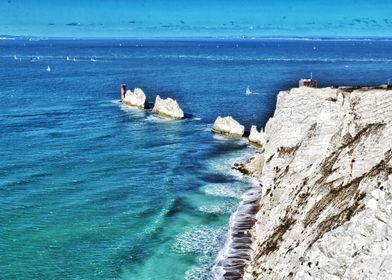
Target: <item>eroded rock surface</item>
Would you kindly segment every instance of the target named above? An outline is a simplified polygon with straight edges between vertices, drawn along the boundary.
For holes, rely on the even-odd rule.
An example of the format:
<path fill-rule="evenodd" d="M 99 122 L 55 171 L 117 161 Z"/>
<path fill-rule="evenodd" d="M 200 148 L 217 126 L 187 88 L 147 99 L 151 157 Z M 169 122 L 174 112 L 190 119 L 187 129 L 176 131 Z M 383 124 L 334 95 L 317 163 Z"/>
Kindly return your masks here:
<path fill-rule="evenodd" d="M 244 126 L 242 125 L 230 116 L 224 117 L 222 117 L 218 116 L 218 117 L 215 121 L 213 126 L 212 129 L 213 132 L 231 137 L 242 137 L 244 133 Z"/>
<path fill-rule="evenodd" d="M 264 151 L 261 150 L 256 153 L 244 162 L 234 164 L 233 168 L 239 171 L 245 175 L 258 178 L 262 175 L 262 172 L 265 159 L 264 156 Z"/>
<path fill-rule="evenodd" d="M 135 88 L 133 92 L 130 90 L 127 91 L 122 101 L 125 105 L 136 107 L 140 109 L 147 109 L 148 107 L 148 101 L 146 96 L 144 92 L 139 88 Z"/>
<path fill-rule="evenodd" d="M 178 104 L 176 100 L 170 99 L 172 98 L 163 99 L 158 95 L 156 99 L 154 107 L 152 111 L 157 114 L 167 118 L 176 119 L 183 119 L 184 117 L 184 113 Z"/>
<path fill-rule="evenodd" d="M 251 144 L 262 147 L 265 145 L 265 136 L 262 128 L 260 132 L 258 131 L 256 126 L 254 125 L 251 126 L 250 134 L 248 139 Z"/>
<path fill-rule="evenodd" d="M 250 263 L 247 267 L 244 279 L 392 279 L 392 165 L 392 90 L 366 88 L 356 89 L 330 88 L 316 89 L 303 87 L 279 93 L 274 117 L 266 124 L 265 162 L 262 172 L 261 180 L 263 185 L 260 209 L 256 216 L 257 221 L 253 233 L 253 252 Z"/>

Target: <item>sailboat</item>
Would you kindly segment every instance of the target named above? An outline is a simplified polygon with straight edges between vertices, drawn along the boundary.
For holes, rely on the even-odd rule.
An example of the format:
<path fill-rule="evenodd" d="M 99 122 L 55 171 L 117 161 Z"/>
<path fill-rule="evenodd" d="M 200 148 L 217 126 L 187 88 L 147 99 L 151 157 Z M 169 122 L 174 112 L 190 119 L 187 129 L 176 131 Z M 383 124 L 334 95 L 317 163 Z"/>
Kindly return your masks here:
<path fill-rule="evenodd" d="M 49 72 L 51 71 L 51 69 L 49 65 L 48 65 L 46 70 Z"/>
<path fill-rule="evenodd" d="M 70 60 L 69 56 L 67 56 L 66 59 L 68 62 Z"/>
<path fill-rule="evenodd" d="M 248 95 L 252 94 L 252 92 L 249 87 L 249 85 L 246 89 L 246 93 L 245 91 L 246 95 Z"/>

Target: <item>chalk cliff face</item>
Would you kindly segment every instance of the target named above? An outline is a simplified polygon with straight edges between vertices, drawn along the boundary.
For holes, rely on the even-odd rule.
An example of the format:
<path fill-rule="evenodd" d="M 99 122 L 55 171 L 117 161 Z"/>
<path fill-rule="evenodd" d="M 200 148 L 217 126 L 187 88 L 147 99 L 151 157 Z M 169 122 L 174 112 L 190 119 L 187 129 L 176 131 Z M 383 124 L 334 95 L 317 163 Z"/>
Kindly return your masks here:
<path fill-rule="evenodd" d="M 184 118 L 184 114 L 182 110 L 178 104 L 177 101 L 170 98 L 165 99 L 161 99 L 159 95 L 156 98 L 155 104 L 153 110 L 153 112 L 165 117 L 173 119 L 180 119 Z"/>
<path fill-rule="evenodd" d="M 392 90 L 364 88 L 358 89 L 331 88 L 317 89 L 303 87 L 279 93 L 276 110 L 273 118 L 267 124 L 265 130 L 266 144 L 261 178 L 262 186 L 262 196 L 253 234 L 255 240 L 253 244 L 254 250 L 243 279 L 392 279 L 392 100 Z"/>

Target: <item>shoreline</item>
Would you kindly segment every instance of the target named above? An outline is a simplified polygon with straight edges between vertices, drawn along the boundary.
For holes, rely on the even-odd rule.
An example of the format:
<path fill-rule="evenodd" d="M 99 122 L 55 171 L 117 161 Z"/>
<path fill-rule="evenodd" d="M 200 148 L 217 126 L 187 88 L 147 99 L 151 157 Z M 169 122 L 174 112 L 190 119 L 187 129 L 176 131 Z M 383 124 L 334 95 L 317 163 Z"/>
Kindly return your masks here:
<path fill-rule="evenodd" d="M 305 140 L 300 141 L 296 138 L 290 139 L 285 136 L 283 141 L 277 132 L 273 136 L 278 137 L 282 143 L 276 144 L 277 140 L 267 143 L 266 148 L 259 152 L 251 158 L 234 165 L 233 169 L 237 169 L 246 176 L 254 176 L 257 181 L 261 181 L 262 176 L 267 176 L 267 186 L 262 187 L 261 184 L 256 184 L 244 194 L 237 209 L 230 218 L 228 235 L 224 246 L 217 257 L 212 273 L 215 279 L 231 280 L 238 279 L 253 279 L 255 270 L 259 278 L 266 271 L 273 274 L 272 266 L 267 267 L 258 262 L 259 255 L 269 256 L 269 250 L 279 250 L 278 242 L 282 242 L 275 236 L 283 235 L 285 231 L 277 232 L 280 228 L 288 228 L 285 224 L 281 226 L 277 226 L 260 225 L 261 221 L 269 220 L 268 210 L 273 213 L 275 208 L 284 207 L 283 205 L 276 205 L 270 208 L 264 207 L 260 201 L 263 196 L 264 204 L 269 203 L 273 204 L 275 200 L 272 193 L 281 180 L 289 178 L 291 161 L 288 157 L 295 158 L 298 149 L 303 142 L 310 141 L 315 137 L 315 132 L 308 132 L 300 134 Z M 384 85 L 373 87 L 329 87 L 316 89 L 310 88 L 294 88 L 288 91 L 280 92 L 277 98 L 277 106 L 274 113 L 274 117 L 270 119 L 266 125 L 267 133 L 275 132 L 275 122 L 283 122 L 279 118 L 286 118 L 281 109 L 289 106 L 285 103 L 294 102 L 301 102 L 301 98 L 313 99 L 307 103 L 315 102 L 320 106 L 326 106 L 330 111 L 332 106 L 336 107 L 335 111 L 344 109 L 345 100 L 352 101 L 350 96 L 357 94 L 359 99 L 363 94 L 375 92 L 383 94 L 392 88 Z M 262 169 L 266 163 L 267 174 L 256 174 L 252 171 Z M 318 124 L 321 130 L 324 123 L 316 123 L 316 127 L 312 124 L 310 130 L 314 131 Z M 276 174 L 271 176 L 271 163 L 274 157 L 273 164 L 278 164 L 272 169 Z M 262 237 L 268 236 L 267 240 L 260 239 L 260 234 L 262 230 L 266 232 Z M 286 210 L 292 208 L 293 199 L 289 199 L 286 203 L 290 205 Z M 286 255 L 294 245 L 284 247 L 289 251 L 281 253 Z M 284 222 L 284 218 L 278 218 L 276 223 Z M 290 148 L 295 140 L 301 142 Z M 263 167 L 257 164 L 258 160 L 263 161 Z M 281 130 L 287 129 L 292 136 L 291 127 L 285 128 Z M 271 242 L 275 247 L 270 248 L 267 244 Z M 263 207 L 263 214 L 259 214 L 260 207 Z M 275 228 L 276 232 L 269 232 L 271 228 Z M 268 160 L 263 159 L 266 152 Z M 260 219 L 260 215 L 265 215 L 264 219 Z M 274 221 L 265 221 L 269 223 L 275 223 L 275 218 Z M 326 232 L 333 230 L 331 226 Z M 302 184 L 297 184 L 301 190 Z M 298 210 L 301 206 L 294 206 Z M 298 112 L 299 118 L 303 115 Z M 292 215 L 298 213 L 294 210 Z M 330 116 L 334 114 L 328 111 Z M 264 244 L 260 248 L 258 244 Z M 296 172 L 291 170 L 295 176 Z M 315 116 L 320 112 L 316 111 Z M 353 121 L 351 118 L 346 121 Z"/>
<path fill-rule="evenodd" d="M 236 172 L 242 181 L 249 181 L 251 187 L 242 194 L 238 205 L 235 211 L 231 214 L 228 225 L 227 235 L 223 246 L 216 257 L 212 270 L 213 279 L 220 279 L 227 280 L 242 279 L 245 269 L 250 263 L 253 245 L 255 237 L 254 234 L 254 228 L 256 221 L 256 215 L 259 210 L 259 206 L 262 193 L 262 186 L 257 173 L 253 173 L 250 169 L 255 168 L 254 161 L 255 155 L 259 155 L 260 151 L 251 145 L 246 148 L 248 151 L 246 157 L 235 158 L 236 160 L 232 165 L 231 169 Z M 243 170 L 238 168 L 239 165 L 248 166 Z"/>
<path fill-rule="evenodd" d="M 227 280 L 242 279 L 245 268 L 250 262 L 253 239 L 252 230 L 255 223 L 255 217 L 258 211 L 258 206 L 261 196 L 261 187 L 257 184 L 256 184 L 244 194 L 240 203 L 236 210 L 229 219 L 229 228 L 224 246 L 219 253 L 212 269 L 212 273 L 215 279 L 223 279 Z"/>

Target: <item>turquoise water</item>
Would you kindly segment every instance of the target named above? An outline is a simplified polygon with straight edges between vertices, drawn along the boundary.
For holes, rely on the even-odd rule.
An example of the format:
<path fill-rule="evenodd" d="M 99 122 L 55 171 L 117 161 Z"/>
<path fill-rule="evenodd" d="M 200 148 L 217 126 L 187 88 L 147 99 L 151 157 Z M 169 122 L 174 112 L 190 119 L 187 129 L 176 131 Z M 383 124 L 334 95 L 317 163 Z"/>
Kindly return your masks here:
<path fill-rule="evenodd" d="M 0 279 L 211 279 L 211 266 L 225 241 L 229 218 L 239 203 L 241 195 L 253 185 L 230 168 L 234 162 L 252 151 L 244 141 L 227 140 L 212 135 L 210 128 L 217 115 L 231 114 L 248 128 L 252 124 L 263 125 L 273 113 L 277 91 L 296 85 L 297 79 L 312 72 L 321 85 L 340 84 L 379 84 L 387 82 L 392 69 L 392 42 L 364 41 L 200 41 L 109 41 L 105 40 L 55 41 L 37 41 L 18 40 L 10 42 L 0 42 L 0 179 Z M 156 94 L 177 99 L 186 112 L 193 114 L 193 118 L 181 121 L 167 121 L 157 118 L 147 111 L 139 111 L 127 108 L 118 104 L 119 84 L 125 82 L 131 87 L 142 87 L 152 100 Z M 253 92 L 252 96 L 244 94 L 248 85 Z M 48 64 L 52 71 L 46 71 Z"/>

